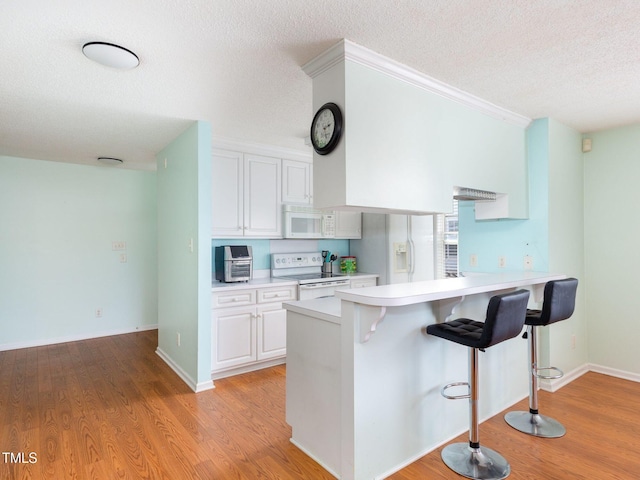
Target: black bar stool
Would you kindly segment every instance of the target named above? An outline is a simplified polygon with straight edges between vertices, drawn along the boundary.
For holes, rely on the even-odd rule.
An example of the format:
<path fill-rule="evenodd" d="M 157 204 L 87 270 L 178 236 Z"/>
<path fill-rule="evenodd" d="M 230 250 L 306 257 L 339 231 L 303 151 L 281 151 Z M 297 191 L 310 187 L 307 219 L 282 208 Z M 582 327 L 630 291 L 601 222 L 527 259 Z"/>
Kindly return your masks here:
<path fill-rule="evenodd" d="M 480 448 L 479 435 L 478 403 L 479 397 L 478 372 L 478 351 L 517 336 L 523 329 L 529 295 L 529 290 L 520 290 L 510 293 L 493 296 L 489 301 L 485 323 L 465 318 L 461 318 L 447 322 L 429 325 L 426 329 L 427 333 L 469 347 L 469 382 L 458 382 L 446 385 L 442 390 L 442 395 L 449 399 L 468 398 L 470 415 L 469 443 L 457 443 L 446 446 L 442 451 L 441 456 L 445 464 L 454 471 L 463 476 L 474 479 L 503 479 L 510 474 L 510 466 L 506 459 L 490 448 Z M 466 395 L 450 396 L 445 393 L 448 388 L 460 385 L 467 385 L 470 392 Z"/>
<path fill-rule="evenodd" d="M 530 360 L 529 369 L 529 412 L 521 411 L 508 412 L 504 418 L 509 425 L 521 432 L 540 437 L 555 438 L 563 436 L 566 432 L 565 427 L 553 418 L 539 414 L 538 407 L 538 378 L 555 379 L 563 377 L 563 372 L 556 367 L 538 367 L 537 358 L 537 350 L 536 327 L 542 327 L 571 317 L 574 311 L 578 280 L 574 278 L 562 279 L 564 280 L 550 281 L 545 286 L 542 310 L 527 310 L 525 322 L 528 328 L 523 338 L 528 338 L 528 348 Z M 541 371 L 548 371 L 550 374 L 542 374 Z"/>

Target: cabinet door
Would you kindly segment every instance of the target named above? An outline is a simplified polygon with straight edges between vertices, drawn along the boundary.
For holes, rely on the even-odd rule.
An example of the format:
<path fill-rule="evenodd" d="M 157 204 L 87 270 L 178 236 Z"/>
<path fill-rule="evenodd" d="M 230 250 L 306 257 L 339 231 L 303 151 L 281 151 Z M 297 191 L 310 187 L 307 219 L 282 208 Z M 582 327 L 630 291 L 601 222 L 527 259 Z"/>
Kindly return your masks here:
<path fill-rule="evenodd" d="M 335 212 L 336 226 L 335 238 L 350 239 L 360 239 L 362 236 L 362 226 L 361 213 L 357 212 L 337 211 Z"/>
<path fill-rule="evenodd" d="M 243 307 L 214 310 L 212 314 L 212 370 L 220 370 L 253 362 L 256 360 L 256 313 L 255 306 Z"/>
<path fill-rule="evenodd" d="M 243 153 L 217 150 L 213 152 L 212 165 L 212 233 L 214 237 L 241 237 L 243 233 L 243 204 L 244 194 L 243 171 Z"/>
<path fill-rule="evenodd" d="M 282 309 L 282 304 L 278 302 L 257 307 L 257 351 L 257 356 L 258 360 L 267 359 L 286 355 L 286 310 Z"/>
<path fill-rule="evenodd" d="M 290 160 L 282 160 L 282 203 L 288 203 L 303 204 L 308 205 L 312 204 L 311 191 L 311 169 L 312 165 L 310 163 Z"/>
<path fill-rule="evenodd" d="M 282 237 L 281 226 L 281 211 L 282 207 L 281 196 L 281 159 L 251 155 L 245 155 L 244 164 L 244 236 L 251 236 L 275 238 Z"/>

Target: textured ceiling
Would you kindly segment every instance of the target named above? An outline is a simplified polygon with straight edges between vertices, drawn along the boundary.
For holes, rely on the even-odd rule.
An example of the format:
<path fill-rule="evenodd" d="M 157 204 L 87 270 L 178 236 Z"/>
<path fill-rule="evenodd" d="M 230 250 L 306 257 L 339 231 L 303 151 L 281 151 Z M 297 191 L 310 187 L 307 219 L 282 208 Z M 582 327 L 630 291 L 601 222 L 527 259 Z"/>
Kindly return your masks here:
<path fill-rule="evenodd" d="M 128 168 L 154 168 L 154 155 L 195 120 L 210 120 L 214 136 L 306 150 L 304 143 L 311 117 L 311 82 L 300 67 L 344 37 L 494 104 L 530 118 L 551 117 L 583 133 L 640 122 L 640 1 L 484 0 L 397 1 L 379 0 L 324 0 L 320 2 L 288 0 L 3 0 L 0 4 L 0 154 L 81 163 L 94 163 L 97 156 L 123 157 Z M 121 44 L 139 54 L 141 65 L 132 71 L 116 71 L 85 59 L 80 49 L 87 41 L 104 41 Z"/>

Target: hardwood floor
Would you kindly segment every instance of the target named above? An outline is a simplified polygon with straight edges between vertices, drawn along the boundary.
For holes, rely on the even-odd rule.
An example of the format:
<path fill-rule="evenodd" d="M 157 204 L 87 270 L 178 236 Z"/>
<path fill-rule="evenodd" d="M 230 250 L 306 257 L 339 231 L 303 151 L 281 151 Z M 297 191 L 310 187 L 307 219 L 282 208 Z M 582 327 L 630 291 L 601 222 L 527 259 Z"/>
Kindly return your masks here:
<path fill-rule="evenodd" d="M 285 420 L 285 366 L 281 366 L 217 381 L 215 390 L 195 394 L 156 356 L 157 332 L 152 331 L 42 347 L 0 352 L 0 479 L 270 479 L 330 479 L 334 478 L 289 442 L 291 431 Z M 640 384 L 590 372 L 554 394 L 540 392 L 541 411 L 560 420 L 568 429 L 565 437 L 558 439 L 539 439 L 518 433 L 507 425 L 500 414 L 480 426 L 481 442 L 505 455 L 512 465 L 511 479 L 640 479 Z M 441 462 L 438 449 L 389 478 L 398 480 L 460 478 Z M 513 409 L 527 409 L 525 400 Z"/>

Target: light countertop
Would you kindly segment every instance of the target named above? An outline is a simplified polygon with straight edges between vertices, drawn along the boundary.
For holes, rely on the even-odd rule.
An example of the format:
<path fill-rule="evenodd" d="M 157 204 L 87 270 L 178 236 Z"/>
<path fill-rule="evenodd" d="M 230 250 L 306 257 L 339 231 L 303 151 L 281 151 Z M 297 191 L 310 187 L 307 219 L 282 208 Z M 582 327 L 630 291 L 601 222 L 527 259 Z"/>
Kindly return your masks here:
<path fill-rule="evenodd" d="M 383 307 L 402 306 L 444 299 L 540 284 L 553 280 L 564 279 L 565 275 L 542 272 L 525 271 L 520 272 L 490 273 L 463 277 L 398 284 L 385 285 L 355 289 L 339 289 L 334 293 L 337 298 L 360 304 Z"/>
<path fill-rule="evenodd" d="M 297 285 L 299 283 L 295 280 L 268 277 L 253 279 L 247 282 L 238 282 L 226 283 L 215 280 L 212 281 L 212 291 L 216 292 L 232 290 L 255 288 L 263 288 L 273 286 Z"/>

